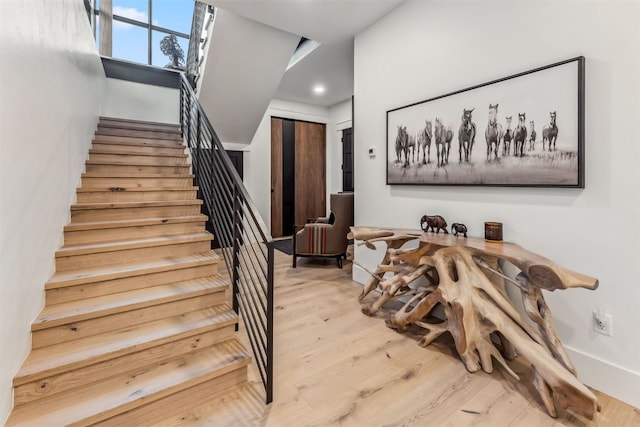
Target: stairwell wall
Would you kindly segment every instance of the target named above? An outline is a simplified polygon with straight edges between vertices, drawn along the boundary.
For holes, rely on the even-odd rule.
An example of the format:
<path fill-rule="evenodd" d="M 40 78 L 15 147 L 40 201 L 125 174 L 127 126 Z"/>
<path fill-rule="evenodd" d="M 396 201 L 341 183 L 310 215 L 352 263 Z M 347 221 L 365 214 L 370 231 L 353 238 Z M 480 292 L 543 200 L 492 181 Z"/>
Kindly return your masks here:
<path fill-rule="evenodd" d="M 640 3 L 623 1 L 598 2 L 550 1 L 485 1 L 409 1 L 358 35 L 355 40 L 355 224 L 418 228 L 421 214 L 441 214 L 451 222 L 467 223 L 473 236 L 481 236 L 484 220 L 503 221 L 505 237 L 566 267 L 600 278 L 600 287 L 595 291 L 576 289 L 545 293 L 561 339 L 568 349 L 583 382 L 640 408 L 640 309 L 640 287 L 638 281 L 640 274 L 640 181 L 637 124 L 640 113 L 640 26 Z M 586 56 L 586 189 L 426 187 L 385 186 L 386 110 L 398 107 L 579 55 Z M 601 307 L 613 315 L 613 337 L 601 336 L 592 330 L 592 311 Z M 383 254 L 356 246 L 356 259 L 371 269 Z M 362 282 L 369 277 L 363 270 L 354 266 L 354 278 Z M 377 147 L 378 157 L 370 159 L 366 153 L 369 146 Z M 474 113 L 475 123 L 485 123 L 486 115 Z"/>
<path fill-rule="evenodd" d="M 106 80 L 83 2 L 67 0 L 13 0 L 3 3 L 0 15 L 0 55 L 2 62 L 0 69 L 0 183 L 0 338 L 0 424 L 4 423 L 12 407 L 12 379 L 30 348 L 30 325 L 44 304 L 44 284 L 54 271 L 54 254 L 61 244 L 63 226 L 69 222 L 69 208 L 75 197 L 75 193 L 101 109 L 101 101 Z"/>

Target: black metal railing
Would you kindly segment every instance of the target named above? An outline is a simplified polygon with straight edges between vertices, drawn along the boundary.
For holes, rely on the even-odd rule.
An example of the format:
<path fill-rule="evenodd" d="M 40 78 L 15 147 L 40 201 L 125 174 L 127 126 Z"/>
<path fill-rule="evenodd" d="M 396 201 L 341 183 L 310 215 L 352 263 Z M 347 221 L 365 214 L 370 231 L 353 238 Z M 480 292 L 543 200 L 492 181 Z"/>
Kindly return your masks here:
<path fill-rule="evenodd" d="M 263 221 L 194 93 L 190 84 L 183 73 L 181 81 L 181 123 L 183 136 L 191 152 L 193 169 L 204 204 L 209 214 L 215 238 L 219 243 L 233 286 L 233 308 L 240 316 L 245 327 L 258 369 L 266 391 L 266 402 L 271 404 L 273 387 L 273 318 L 274 254 L 273 241 Z"/>

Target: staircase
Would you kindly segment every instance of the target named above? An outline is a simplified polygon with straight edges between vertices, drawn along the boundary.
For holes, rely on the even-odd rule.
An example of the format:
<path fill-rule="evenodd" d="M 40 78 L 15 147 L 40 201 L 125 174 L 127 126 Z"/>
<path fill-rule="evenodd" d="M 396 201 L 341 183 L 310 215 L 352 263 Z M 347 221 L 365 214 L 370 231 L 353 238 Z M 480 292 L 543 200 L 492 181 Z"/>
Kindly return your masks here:
<path fill-rule="evenodd" d="M 205 231 L 206 216 L 200 214 L 202 202 L 198 199 L 178 126 L 118 119 L 101 118 L 77 195 L 77 203 L 71 207 L 71 223 L 64 228 L 64 246 L 55 254 L 56 272 L 45 285 L 46 305 L 32 326 L 32 350 L 14 379 L 14 408 L 6 426 L 121 425 L 145 425 L 183 409 L 186 405 L 245 381 L 249 357 L 234 335 L 238 317 L 228 304 L 228 280 L 218 272 L 220 259 L 210 248 L 211 235 Z"/>

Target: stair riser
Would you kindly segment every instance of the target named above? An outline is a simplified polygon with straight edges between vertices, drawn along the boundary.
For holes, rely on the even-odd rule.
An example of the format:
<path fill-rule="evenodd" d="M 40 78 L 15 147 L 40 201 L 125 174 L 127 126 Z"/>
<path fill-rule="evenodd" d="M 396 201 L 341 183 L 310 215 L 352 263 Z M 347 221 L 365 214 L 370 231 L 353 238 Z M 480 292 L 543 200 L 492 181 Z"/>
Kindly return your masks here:
<path fill-rule="evenodd" d="M 179 125 L 174 125 L 154 123 L 137 123 L 118 120 L 109 119 L 101 118 L 98 125 L 102 127 L 112 127 L 124 129 L 155 131 L 168 132 L 179 133 L 180 129 Z"/>
<path fill-rule="evenodd" d="M 182 234 L 200 233 L 204 231 L 205 221 L 199 222 L 173 223 L 128 227 L 90 230 L 70 231 L 65 232 L 64 237 L 65 245 L 74 245 L 117 241 L 128 239 L 140 239 L 152 237 L 166 236 Z"/>
<path fill-rule="evenodd" d="M 177 392 L 165 398 L 159 399 L 106 420 L 95 424 L 96 427 L 113 427 L 150 425 L 164 421 L 171 420 L 167 425 L 183 425 L 185 421 L 181 418 L 187 410 L 206 403 L 215 395 L 247 381 L 247 367 L 245 366 L 216 378 L 201 383 L 183 391 Z M 172 416 L 177 417 L 172 420 Z"/>
<path fill-rule="evenodd" d="M 214 306 L 218 304 L 222 304 L 225 300 L 224 292 L 215 292 L 210 294 L 147 307 L 115 314 L 34 331 L 32 331 L 32 348 L 40 348 L 54 344 L 87 337 L 104 332 L 120 329 L 173 316 Z"/>
<path fill-rule="evenodd" d="M 92 222 L 101 221 L 116 220 L 137 219 L 163 217 L 182 216 L 199 215 L 201 209 L 201 205 L 187 205 L 185 206 L 171 206 L 124 208 L 102 209 L 96 209 L 76 210 L 71 212 L 71 223 Z"/>
<path fill-rule="evenodd" d="M 153 286 L 169 284 L 174 282 L 201 278 L 214 275 L 218 273 L 218 263 L 212 263 L 203 265 L 142 275 L 72 286 L 63 287 L 46 290 L 46 304 L 49 305 L 112 294 L 126 291 L 140 289 Z"/>
<path fill-rule="evenodd" d="M 184 188 L 193 186 L 193 177 L 188 176 L 184 177 L 174 177 L 174 176 L 158 178 L 143 178 L 129 177 L 125 178 L 115 177 L 110 178 L 106 177 L 90 177 L 86 176 L 82 178 L 82 189 L 89 189 L 93 188 L 100 189 L 110 189 L 114 188 L 131 189 L 138 189 L 148 187 Z"/>
<path fill-rule="evenodd" d="M 160 145 L 164 145 L 170 147 L 179 146 L 183 146 L 183 140 L 177 140 L 159 139 L 151 138 L 129 137 L 124 136 L 110 135 L 97 134 L 94 136 L 94 140 L 106 141 L 122 143 L 147 144 Z"/>
<path fill-rule="evenodd" d="M 160 147 L 150 146 L 128 145 L 125 143 L 120 144 L 102 143 L 99 141 L 94 141 L 91 148 L 97 151 L 107 151 L 120 154 L 171 154 L 171 155 L 184 153 L 184 147 L 180 146 L 170 147 L 172 146 Z"/>
<path fill-rule="evenodd" d="M 188 200 L 192 200 L 196 199 L 197 190 L 180 190 L 176 191 L 110 191 L 80 192 L 77 193 L 77 203 L 114 203 L 125 202 L 148 201 Z"/>
<path fill-rule="evenodd" d="M 234 336 L 234 325 L 230 325 L 219 328 L 212 324 L 207 331 L 193 331 L 194 335 L 163 343 L 145 350 L 127 354 L 87 366 L 83 365 L 76 366 L 72 365 L 65 367 L 65 371 L 56 373 L 43 378 L 42 376 L 37 380 L 14 387 L 14 405 L 17 406 L 75 388 L 85 386 L 94 382 L 98 379 L 104 379 L 126 374 L 145 366 L 154 364 L 221 342 Z"/>
<path fill-rule="evenodd" d="M 108 165 L 86 164 L 86 173 L 112 173 L 116 174 L 131 173 L 150 173 L 168 175 L 187 175 L 191 173 L 189 166 L 156 166 L 150 165 L 146 166 L 138 165 Z"/>
<path fill-rule="evenodd" d="M 143 138 L 166 140 L 180 140 L 181 136 L 180 133 L 176 132 L 152 131 L 123 129 L 99 126 L 96 135 L 106 135 L 119 136 Z"/>
<path fill-rule="evenodd" d="M 89 160 L 103 161 L 126 165 L 128 164 L 141 165 L 175 166 L 188 165 L 187 158 L 179 156 L 178 157 L 170 156 L 155 156 L 133 155 L 129 155 L 105 153 L 89 153 Z"/>
<path fill-rule="evenodd" d="M 120 250 L 116 251 L 67 256 L 60 257 L 56 256 L 56 270 L 60 272 L 79 269 L 106 266 L 134 261 L 140 261 L 164 257 L 188 255 L 208 251 L 211 245 L 209 240 L 205 241 L 191 242 L 186 243 Z"/>

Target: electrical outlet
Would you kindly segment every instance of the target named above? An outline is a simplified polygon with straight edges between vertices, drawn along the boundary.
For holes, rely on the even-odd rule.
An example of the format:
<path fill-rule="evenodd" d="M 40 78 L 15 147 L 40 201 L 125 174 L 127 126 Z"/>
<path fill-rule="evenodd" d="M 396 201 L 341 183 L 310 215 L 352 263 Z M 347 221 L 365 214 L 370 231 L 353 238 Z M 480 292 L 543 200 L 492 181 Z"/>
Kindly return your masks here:
<path fill-rule="evenodd" d="M 612 316 L 604 311 L 604 309 L 599 309 L 594 311 L 593 312 L 593 329 L 594 331 L 608 336 L 612 336 Z"/>

